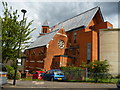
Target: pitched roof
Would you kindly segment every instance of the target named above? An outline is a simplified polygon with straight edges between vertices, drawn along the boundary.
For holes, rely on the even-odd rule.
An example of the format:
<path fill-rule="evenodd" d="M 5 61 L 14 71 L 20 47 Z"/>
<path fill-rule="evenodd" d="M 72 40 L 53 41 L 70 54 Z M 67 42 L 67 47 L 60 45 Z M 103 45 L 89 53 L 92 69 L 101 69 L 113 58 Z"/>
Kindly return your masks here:
<path fill-rule="evenodd" d="M 54 30 L 56 31 L 53 31 L 45 35 L 41 36 L 40 36 L 32 43 L 30 45 L 27 49 L 29 49 L 33 48 L 47 45 L 53 38 L 59 30 Z"/>
<path fill-rule="evenodd" d="M 88 25 L 96 13 L 100 8 L 98 7 L 94 7 L 96 8 L 93 8 L 80 14 L 73 17 L 62 22 L 58 23 L 58 25 L 52 30 L 60 29 L 58 28 L 64 27 L 65 31 L 69 31 L 76 28 L 83 26 L 86 26 L 84 27 L 88 26 Z"/>
<path fill-rule="evenodd" d="M 39 37 L 32 43 L 30 45 L 28 49 L 29 49 L 42 46 L 46 45 L 51 41 L 49 40 L 53 40 L 52 39 L 56 34 L 60 28 L 64 27 L 65 32 L 66 31 L 69 31 L 76 28 L 83 26 L 86 26 L 84 27 L 88 26 L 88 25 L 97 12 L 100 8 L 98 7 L 94 7 L 96 8 L 93 8 L 87 11 L 73 17 L 57 24 L 56 27 L 52 30 L 53 31 L 49 33 Z M 48 24 L 47 20 L 46 20 L 43 25 L 44 26 L 48 26 Z"/>

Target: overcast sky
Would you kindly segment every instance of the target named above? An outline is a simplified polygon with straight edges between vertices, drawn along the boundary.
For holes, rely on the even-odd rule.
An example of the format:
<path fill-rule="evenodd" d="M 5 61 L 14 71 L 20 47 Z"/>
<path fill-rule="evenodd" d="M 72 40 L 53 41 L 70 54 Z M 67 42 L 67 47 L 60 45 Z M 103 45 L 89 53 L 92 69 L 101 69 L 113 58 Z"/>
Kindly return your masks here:
<path fill-rule="evenodd" d="M 22 10 L 20 9 L 25 9 L 27 10 L 26 17 L 28 17 L 28 21 L 34 20 L 33 24 L 32 24 L 31 28 L 36 28 L 36 30 L 31 33 L 32 39 L 33 40 L 35 40 L 37 36 L 38 36 L 41 31 L 41 25 L 45 22 L 43 21 L 48 20 L 49 24 L 50 27 L 60 22 L 70 18 L 71 17 L 72 17 L 85 11 L 95 7 L 98 6 L 101 8 L 102 14 L 104 18 L 105 21 L 108 21 L 113 24 L 114 28 L 117 28 L 118 26 L 118 3 L 116 2 L 38 2 L 40 1 L 36 2 L 32 1 L 33 2 L 24 2 L 24 0 L 21 1 L 23 2 L 8 2 L 8 5 L 13 7 L 14 11 L 15 10 L 17 9 L 19 12 L 19 14 L 21 17 L 20 19 L 22 19 L 22 14 L 23 15 L 20 11 Z M 3 10 L 2 4 L 0 2 L 0 16 L 4 15 L 3 14 L 2 10 Z"/>

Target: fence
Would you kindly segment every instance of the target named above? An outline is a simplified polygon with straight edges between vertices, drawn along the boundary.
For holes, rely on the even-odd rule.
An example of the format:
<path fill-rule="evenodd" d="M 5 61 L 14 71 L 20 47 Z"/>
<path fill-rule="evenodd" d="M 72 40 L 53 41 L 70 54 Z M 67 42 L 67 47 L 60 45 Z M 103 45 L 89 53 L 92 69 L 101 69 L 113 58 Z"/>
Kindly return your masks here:
<path fill-rule="evenodd" d="M 67 71 L 63 71 L 66 78 L 66 79 L 71 80 L 84 80 L 84 79 L 86 75 L 85 71 L 83 70 L 71 70 Z"/>
<path fill-rule="evenodd" d="M 63 71 L 65 76 L 67 80 L 75 80 L 89 82 L 89 81 L 98 82 L 102 82 L 104 79 L 104 81 L 107 80 L 105 81 L 110 82 L 115 78 L 117 78 L 113 76 L 115 75 L 107 73 L 95 73 L 87 72 L 87 74 L 85 70 L 69 70 L 67 71 Z"/>
<path fill-rule="evenodd" d="M 107 73 L 95 73 L 87 72 L 86 75 L 86 81 L 90 81 L 99 82 L 104 82 L 102 81 L 111 82 L 112 80 L 112 79 L 116 78 L 112 76 L 114 75 Z"/>
<path fill-rule="evenodd" d="M 112 74 L 106 73 L 95 73 L 87 72 L 86 75 L 87 78 L 94 78 L 103 79 L 107 79 L 110 78 L 108 79 L 113 78 Z"/>

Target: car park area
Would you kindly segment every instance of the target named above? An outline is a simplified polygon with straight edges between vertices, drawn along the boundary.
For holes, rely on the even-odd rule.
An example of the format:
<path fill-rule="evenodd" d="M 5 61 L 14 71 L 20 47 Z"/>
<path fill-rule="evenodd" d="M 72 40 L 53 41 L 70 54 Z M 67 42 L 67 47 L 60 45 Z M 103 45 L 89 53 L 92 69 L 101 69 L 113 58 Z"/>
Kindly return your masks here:
<path fill-rule="evenodd" d="M 77 82 L 68 82 L 54 81 L 55 82 L 47 81 L 29 81 L 17 80 L 17 82 L 15 86 L 11 84 L 14 82 L 11 80 L 10 81 L 9 79 L 8 84 L 3 85 L 3 88 L 117 88 L 116 84 L 112 84 L 100 83 L 91 83 Z"/>
<path fill-rule="evenodd" d="M 64 73 L 60 70 L 56 69 L 51 69 L 53 70 L 49 70 L 45 72 L 39 71 L 34 72 L 32 75 L 33 75 L 30 80 L 26 80 L 20 79 L 21 80 L 16 80 L 16 85 L 13 85 L 13 80 L 8 80 L 8 83 L 4 85 L 3 84 L 3 88 L 117 88 L 117 85 L 114 83 L 115 84 L 111 83 L 103 83 L 87 82 L 74 81 L 70 81 L 64 80 L 64 81 L 61 79 L 65 79 Z"/>

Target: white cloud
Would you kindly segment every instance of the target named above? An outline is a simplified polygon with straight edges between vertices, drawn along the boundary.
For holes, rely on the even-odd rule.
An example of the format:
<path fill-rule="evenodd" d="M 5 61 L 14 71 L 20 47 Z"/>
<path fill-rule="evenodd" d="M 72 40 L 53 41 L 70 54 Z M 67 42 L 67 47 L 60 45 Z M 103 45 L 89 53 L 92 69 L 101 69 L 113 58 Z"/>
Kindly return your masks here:
<path fill-rule="evenodd" d="M 113 28 L 118 28 L 118 15 L 111 15 L 111 17 L 107 17 L 103 18 L 106 19 L 104 20 L 110 22 L 113 26 Z"/>

